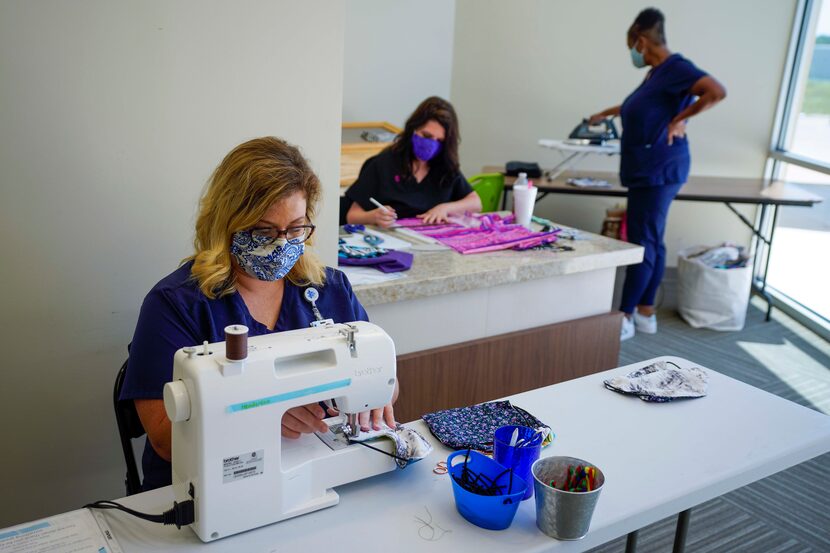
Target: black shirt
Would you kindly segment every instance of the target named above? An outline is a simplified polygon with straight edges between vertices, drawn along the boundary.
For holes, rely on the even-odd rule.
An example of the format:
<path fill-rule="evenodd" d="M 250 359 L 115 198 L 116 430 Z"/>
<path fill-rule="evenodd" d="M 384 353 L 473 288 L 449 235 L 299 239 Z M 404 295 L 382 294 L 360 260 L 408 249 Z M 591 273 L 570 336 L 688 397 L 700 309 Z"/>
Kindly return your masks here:
<path fill-rule="evenodd" d="M 447 178 L 444 183 L 441 182 L 443 175 L 438 169 L 431 167 L 428 173 L 419 184 L 413 176 L 405 177 L 401 172 L 401 164 L 391 149 L 387 149 L 363 163 L 358 179 L 346 192 L 346 197 L 368 212 L 378 207 L 370 202 L 370 197 L 383 204 L 394 208 L 399 218 L 408 218 L 424 213 L 439 204 L 459 200 L 470 194 L 473 190 L 461 172 Z"/>

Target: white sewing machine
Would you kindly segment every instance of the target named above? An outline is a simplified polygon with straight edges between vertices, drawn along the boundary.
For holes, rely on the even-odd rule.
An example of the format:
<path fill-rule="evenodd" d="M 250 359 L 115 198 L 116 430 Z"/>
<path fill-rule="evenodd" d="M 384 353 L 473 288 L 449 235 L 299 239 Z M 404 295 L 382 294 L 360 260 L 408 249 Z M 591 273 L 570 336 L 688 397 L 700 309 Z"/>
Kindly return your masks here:
<path fill-rule="evenodd" d="M 337 504 L 340 497 L 330 488 L 393 470 L 396 466 L 393 458 L 356 444 L 349 445 L 348 437 L 359 433 L 356 414 L 391 402 L 397 374 L 393 340 L 380 328 L 367 322 L 343 323 L 247 338 L 247 328 L 237 325 L 226 328 L 227 341 L 179 350 L 175 355 L 173 380 L 164 386 L 164 404 L 172 425 L 172 480 L 177 501 L 194 499 L 195 521 L 190 527 L 207 542 Z M 281 438 L 282 413 L 292 407 L 333 399 L 344 418 L 325 435 L 304 435 L 298 439 Z M 391 440 L 382 440 L 374 446 L 392 452 Z"/>

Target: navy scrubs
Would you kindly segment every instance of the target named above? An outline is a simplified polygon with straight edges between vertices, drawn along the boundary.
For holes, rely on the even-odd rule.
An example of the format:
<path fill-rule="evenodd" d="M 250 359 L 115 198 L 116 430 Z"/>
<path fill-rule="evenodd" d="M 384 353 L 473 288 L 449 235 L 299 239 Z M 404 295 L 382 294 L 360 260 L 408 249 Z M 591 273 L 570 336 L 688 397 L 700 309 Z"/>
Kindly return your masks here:
<path fill-rule="evenodd" d="M 433 166 L 421 182 L 417 182 L 413 175 L 405 177 L 402 170 L 403 162 L 388 148 L 377 155 L 370 158 L 363 164 L 358 178 L 345 194 L 350 202 L 355 202 L 367 211 L 377 208 L 369 199 L 373 198 L 384 205 L 388 205 L 394 208 L 399 218 L 410 218 L 427 212 L 438 204 L 460 200 L 470 194 L 473 190 L 462 173 L 448 174 Z"/>
<path fill-rule="evenodd" d="M 665 268 L 665 247 L 663 240 L 670 203 L 688 177 L 690 165 L 688 139 L 675 137 L 672 145 L 668 145 L 667 130 L 672 119 L 695 100 L 689 90 L 705 73 L 679 54 L 673 54 L 662 63 L 651 70 L 644 82 L 626 98 L 621 107 L 622 126 L 620 176 L 621 184 L 628 188 L 627 227 L 628 241 L 645 247 L 644 259 L 641 264 L 628 266 L 620 309 L 626 313 L 632 313 L 637 305 L 652 305 Z"/>
<path fill-rule="evenodd" d="M 129 359 L 121 395 L 121 400 L 148 399 L 163 399 L 163 385 L 172 379 L 174 353 L 182 347 L 199 345 L 205 341 L 212 342 L 224 341 L 224 327 L 233 324 L 243 324 L 249 328 L 249 335 L 254 336 L 309 327 L 315 318 L 310 305 L 303 297 L 304 287 L 296 286 L 286 279 L 283 298 L 277 322 L 273 331 L 254 319 L 238 292 L 214 299 L 204 296 L 190 273 L 192 263 L 187 263 L 160 281 L 145 297 L 129 352 Z M 355 295 L 346 276 L 335 269 L 327 268 L 325 285 L 319 288 L 318 308 L 323 318 L 330 318 L 339 323 L 359 320 L 368 321 L 367 314 Z M 171 484 L 171 464 L 156 454 L 148 439 L 142 459 L 145 491 Z"/>

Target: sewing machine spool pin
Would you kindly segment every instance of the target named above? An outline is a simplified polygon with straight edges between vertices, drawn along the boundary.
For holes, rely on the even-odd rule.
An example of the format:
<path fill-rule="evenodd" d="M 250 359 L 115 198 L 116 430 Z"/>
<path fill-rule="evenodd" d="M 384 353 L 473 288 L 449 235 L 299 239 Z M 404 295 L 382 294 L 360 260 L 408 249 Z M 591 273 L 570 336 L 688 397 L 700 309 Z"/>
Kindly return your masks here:
<path fill-rule="evenodd" d="M 349 323 L 345 323 L 344 326 L 348 328 L 345 329 L 341 328 L 340 332 L 346 339 L 348 344 L 351 357 L 355 358 L 358 357 L 356 347 L 355 334 L 358 330 L 356 326 Z"/>

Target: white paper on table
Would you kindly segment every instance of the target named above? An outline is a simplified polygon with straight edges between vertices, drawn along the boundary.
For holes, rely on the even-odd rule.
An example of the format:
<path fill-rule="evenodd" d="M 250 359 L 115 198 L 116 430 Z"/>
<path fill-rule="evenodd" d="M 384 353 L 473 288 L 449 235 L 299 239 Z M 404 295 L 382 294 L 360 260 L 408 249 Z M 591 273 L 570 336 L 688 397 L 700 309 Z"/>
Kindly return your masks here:
<path fill-rule="evenodd" d="M 412 245 L 411 243 L 382 232 L 377 231 L 373 229 L 367 229 L 365 233 L 377 236 L 383 239 L 383 243 L 377 244 L 377 247 L 393 250 L 404 250 L 409 249 Z M 364 234 L 356 233 L 358 234 L 344 235 L 339 236 L 350 246 L 365 246 L 369 245 L 364 239 Z"/>
<path fill-rule="evenodd" d="M 403 278 L 407 275 L 402 272 L 384 273 L 370 266 L 339 266 L 338 269 L 345 273 L 352 285 L 374 284 L 386 282 Z"/>
<path fill-rule="evenodd" d="M 39 553 L 43 552 L 56 553 L 122 553 L 122 550 L 102 514 L 85 509 L 80 509 L 51 517 L 15 526 L 0 530 L 0 553 Z"/>

